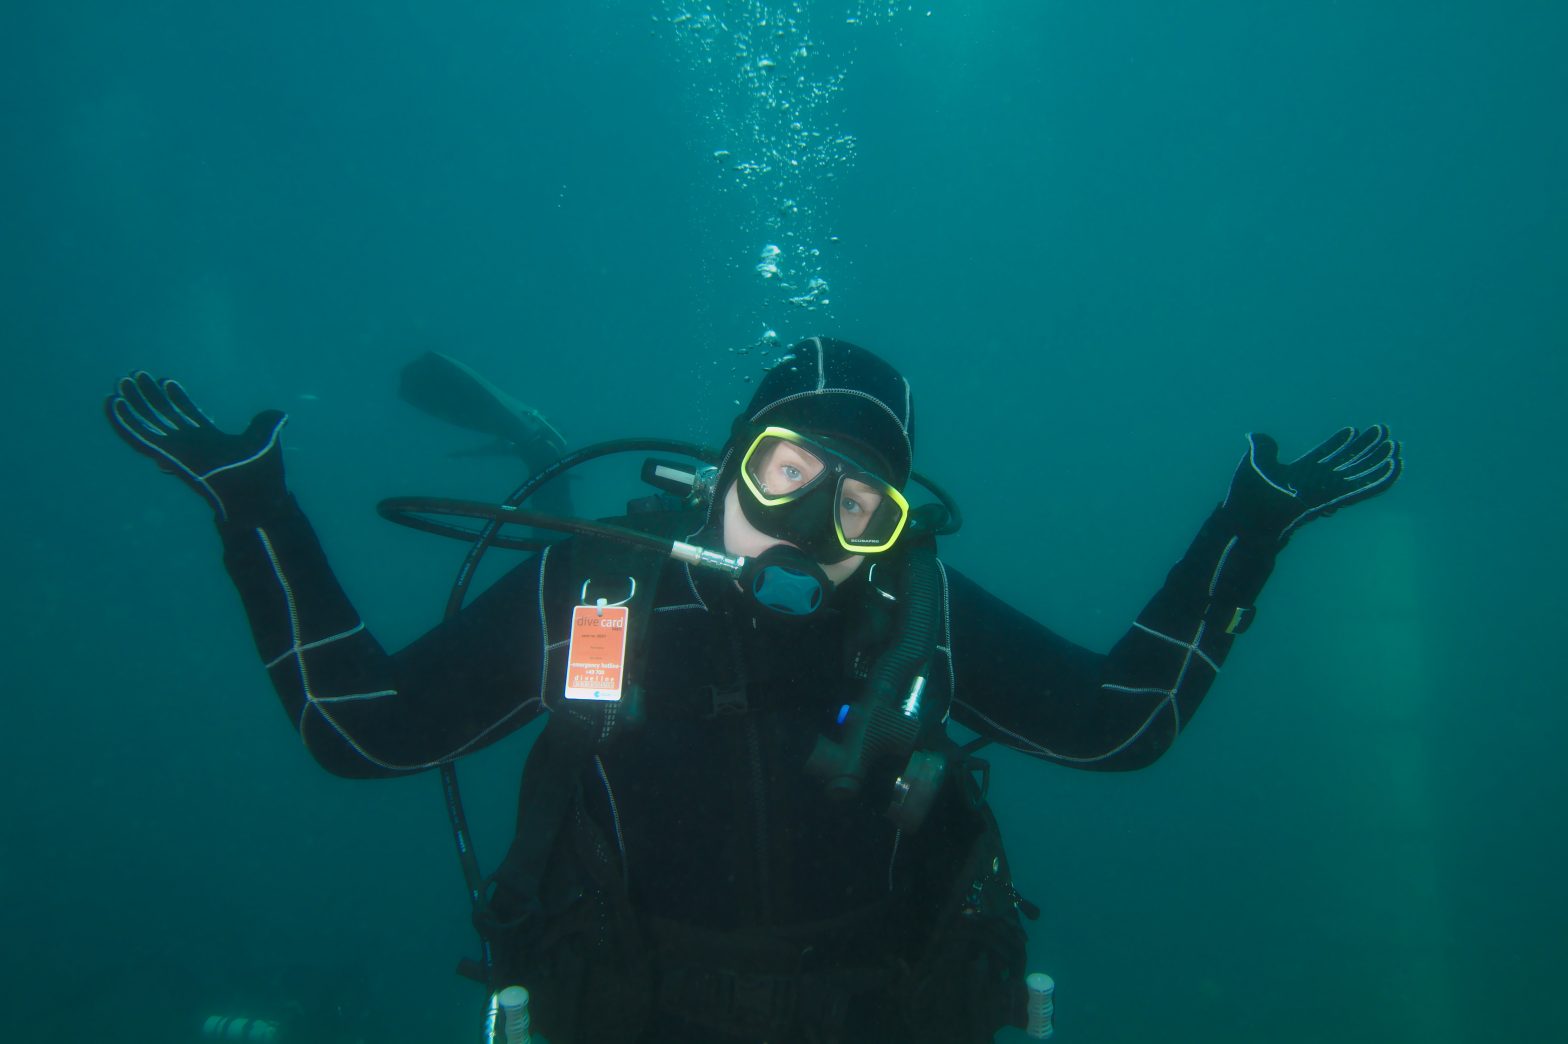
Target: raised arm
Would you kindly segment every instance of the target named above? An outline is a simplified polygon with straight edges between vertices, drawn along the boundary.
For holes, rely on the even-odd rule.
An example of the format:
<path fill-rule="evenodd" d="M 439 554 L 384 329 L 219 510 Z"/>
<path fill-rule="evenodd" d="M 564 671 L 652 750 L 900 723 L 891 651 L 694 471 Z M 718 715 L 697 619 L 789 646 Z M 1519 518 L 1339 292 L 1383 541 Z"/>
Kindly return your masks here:
<path fill-rule="evenodd" d="M 226 566 L 247 611 L 257 648 L 287 715 L 311 753 L 329 772 L 356 777 L 399 775 L 419 771 L 490 744 L 526 723 L 539 712 L 538 562 L 529 562 L 502 579 L 464 611 L 396 654 L 387 654 L 366 627 L 336 579 L 310 524 L 285 488 L 279 436 L 287 417 L 277 410 L 258 414 L 240 435 L 221 431 L 177 382 L 138 373 L 121 381 L 105 405 L 111 425 L 126 442 L 201 494 L 214 508 Z"/>
<path fill-rule="evenodd" d="M 957 686 L 954 715 L 962 724 L 1018 750 L 1074 767 L 1112 771 L 1142 768 L 1163 754 L 1195 714 L 1235 640 L 1252 623 L 1256 600 L 1280 551 L 1300 525 L 1388 489 L 1399 477 L 1402 466 L 1400 447 L 1380 424 L 1362 431 L 1346 427 L 1292 463 L 1279 462 L 1275 441 L 1263 434 L 1248 434 L 1248 450 L 1236 471 L 1224 502 L 1212 513 L 1189 548 L 1127 632 L 1105 656 L 1070 643 L 957 574 L 951 576 L 953 648 Z"/>

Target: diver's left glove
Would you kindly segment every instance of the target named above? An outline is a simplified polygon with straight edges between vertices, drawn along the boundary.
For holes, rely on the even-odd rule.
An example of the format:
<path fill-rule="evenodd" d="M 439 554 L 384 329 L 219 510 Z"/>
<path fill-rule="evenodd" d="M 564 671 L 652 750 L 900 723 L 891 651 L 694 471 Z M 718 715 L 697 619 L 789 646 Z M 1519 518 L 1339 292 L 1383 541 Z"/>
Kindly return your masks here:
<path fill-rule="evenodd" d="M 1287 463 L 1278 460 L 1278 445 L 1272 437 L 1261 433 L 1248 433 L 1249 449 L 1238 466 L 1221 511 L 1230 514 L 1241 531 L 1276 539 L 1282 546 L 1296 529 L 1310 521 L 1388 490 L 1398 479 L 1402 471 L 1401 446 L 1383 425 L 1374 425 L 1362 431 L 1346 426 L 1305 454 Z"/>
<path fill-rule="evenodd" d="M 267 410 L 256 415 L 242 433 L 232 434 L 220 430 L 174 379 L 159 380 L 139 371 L 119 381 L 115 393 L 106 398 L 105 409 L 112 427 L 134 449 L 154 459 L 165 472 L 175 475 L 211 502 L 219 522 L 247 523 L 265 518 L 287 498 L 279 434 L 288 417 L 279 410 Z"/>

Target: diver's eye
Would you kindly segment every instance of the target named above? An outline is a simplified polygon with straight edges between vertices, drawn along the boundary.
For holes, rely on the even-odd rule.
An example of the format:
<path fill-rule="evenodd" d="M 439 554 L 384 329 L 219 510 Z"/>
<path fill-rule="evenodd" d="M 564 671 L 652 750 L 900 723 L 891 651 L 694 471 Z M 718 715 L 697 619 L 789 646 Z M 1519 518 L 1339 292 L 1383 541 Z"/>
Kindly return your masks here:
<path fill-rule="evenodd" d="M 825 466 L 824 462 L 811 453 L 780 439 L 760 444 L 749 466 L 756 482 L 769 496 L 782 497 L 800 490 L 814 482 L 822 473 Z"/>
<path fill-rule="evenodd" d="M 852 497 L 845 496 L 841 503 L 841 511 L 847 515 L 851 515 L 863 513 L 866 510 L 864 505 Z"/>

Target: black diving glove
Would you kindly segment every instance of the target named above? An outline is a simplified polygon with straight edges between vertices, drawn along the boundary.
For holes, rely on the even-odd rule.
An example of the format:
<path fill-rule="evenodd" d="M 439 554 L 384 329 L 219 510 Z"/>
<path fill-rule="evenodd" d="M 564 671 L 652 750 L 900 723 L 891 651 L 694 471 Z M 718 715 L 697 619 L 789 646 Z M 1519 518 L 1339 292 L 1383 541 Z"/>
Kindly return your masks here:
<path fill-rule="evenodd" d="M 288 417 L 280 411 L 270 410 L 257 414 L 242 434 L 231 434 L 218 429 L 175 379 L 158 380 L 141 371 L 119 381 L 116 390 L 104 403 L 108 419 L 118 434 L 134 449 L 156 460 L 163 471 L 175 475 L 210 501 L 220 522 L 248 522 L 262 519 L 287 497 L 279 434 Z"/>
<path fill-rule="evenodd" d="M 1347 426 L 1296 460 L 1282 464 L 1278 459 L 1278 444 L 1268 434 L 1248 433 L 1249 449 L 1237 468 L 1221 511 L 1229 512 L 1243 532 L 1272 537 L 1282 546 L 1299 526 L 1389 489 L 1402 472 L 1401 446 L 1381 424 L 1362 431 Z"/>

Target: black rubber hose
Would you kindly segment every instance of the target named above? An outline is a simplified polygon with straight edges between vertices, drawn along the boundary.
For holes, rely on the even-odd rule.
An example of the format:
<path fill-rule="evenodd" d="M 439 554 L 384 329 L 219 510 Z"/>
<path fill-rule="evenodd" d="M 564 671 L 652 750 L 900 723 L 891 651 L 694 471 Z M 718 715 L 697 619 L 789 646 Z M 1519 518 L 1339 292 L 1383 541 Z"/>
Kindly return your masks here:
<path fill-rule="evenodd" d="M 473 506 L 475 502 L 423 497 L 405 497 L 382 500 L 377 511 L 388 520 L 432 534 L 466 540 L 472 543 L 456 576 L 444 611 L 448 619 L 460 609 L 483 554 L 492 546 L 523 550 L 538 550 L 546 543 L 535 538 L 500 538 L 501 527 L 512 522 L 543 528 L 562 530 L 556 518 L 519 511 L 514 514 L 503 514 L 498 505 L 478 505 L 495 511 L 489 512 L 447 510 L 453 505 Z M 502 502 L 506 508 L 515 509 L 551 480 L 592 459 L 627 452 L 653 452 L 677 454 L 713 464 L 718 454 L 712 449 L 684 441 L 656 438 L 627 438 L 594 444 L 563 456 L 527 479 Z M 477 531 L 423 516 L 433 514 L 457 514 L 486 520 Z M 570 532 L 586 532 L 582 529 L 566 529 Z"/>
<path fill-rule="evenodd" d="M 654 438 L 632 438 L 608 441 L 591 445 L 560 458 L 521 484 L 503 503 L 515 508 L 549 482 L 577 466 L 590 460 L 623 452 L 665 452 L 688 456 L 711 463 L 716 455 L 713 450 L 682 441 Z M 480 561 L 505 522 L 492 520 L 475 536 L 473 544 L 460 567 L 449 596 L 445 611 L 449 617 L 460 610 Z"/>
<path fill-rule="evenodd" d="M 940 578 L 934 541 L 922 540 L 907 551 L 900 601 L 902 613 L 896 643 L 877 660 L 868 679 L 868 690 L 874 700 L 895 700 L 900 696 L 912 670 L 931 658 L 935 650 L 937 621 L 940 610 Z"/>
<path fill-rule="evenodd" d="M 442 515 L 483 519 L 497 527 L 514 524 L 574 534 L 601 537 L 666 554 L 672 546 L 671 540 L 617 525 L 591 520 L 566 517 L 531 511 L 505 504 L 432 497 L 392 497 L 378 503 L 377 510 L 383 518 L 416 528 L 426 528 L 426 515 Z"/>
<path fill-rule="evenodd" d="M 927 489 L 945 509 L 947 518 L 943 525 L 933 531 L 933 535 L 942 536 L 956 534 L 963 525 L 963 517 L 956 502 L 948 492 L 919 471 L 912 472 L 912 479 Z"/>

